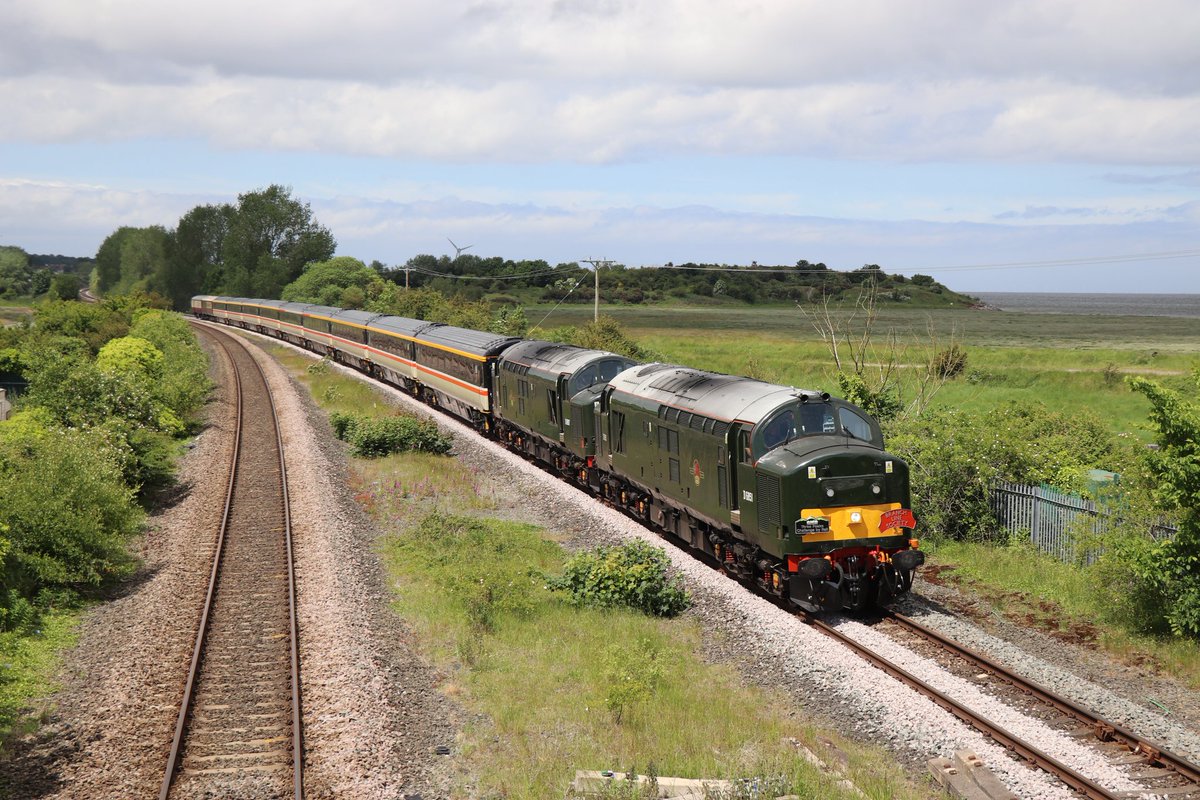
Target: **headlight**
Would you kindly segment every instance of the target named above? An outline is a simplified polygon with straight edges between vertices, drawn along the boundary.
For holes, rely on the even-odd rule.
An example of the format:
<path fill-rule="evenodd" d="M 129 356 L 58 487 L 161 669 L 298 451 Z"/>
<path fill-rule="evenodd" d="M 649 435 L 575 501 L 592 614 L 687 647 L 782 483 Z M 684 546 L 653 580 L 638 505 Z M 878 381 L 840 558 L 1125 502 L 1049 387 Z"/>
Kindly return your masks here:
<path fill-rule="evenodd" d="M 858 523 L 862 523 L 862 515 L 860 511 L 855 511 L 850 514 L 850 520 L 852 524 Z"/>

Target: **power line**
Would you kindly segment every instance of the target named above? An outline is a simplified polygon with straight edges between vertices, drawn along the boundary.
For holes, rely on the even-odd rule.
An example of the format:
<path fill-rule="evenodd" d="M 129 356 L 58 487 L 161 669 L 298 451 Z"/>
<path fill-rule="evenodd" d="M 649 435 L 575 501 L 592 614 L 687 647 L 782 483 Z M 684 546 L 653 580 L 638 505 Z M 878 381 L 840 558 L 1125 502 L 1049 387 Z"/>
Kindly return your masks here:
<path fill-rule="evenodd" d="M 575 269 L 582 269 L 582 267 L 574 266 L 568 266 L 560 269 L 556 268 L 531 272 L 512 274 L 513 273 L 490 276 L 460 275 L 440 272 L 416 267 L 400 267 L 396 269 L 406 269 L 416 273 L 432 277 L 445 278 L 457 280 L 517 280 L 551 274 L 563 274 Z"/>

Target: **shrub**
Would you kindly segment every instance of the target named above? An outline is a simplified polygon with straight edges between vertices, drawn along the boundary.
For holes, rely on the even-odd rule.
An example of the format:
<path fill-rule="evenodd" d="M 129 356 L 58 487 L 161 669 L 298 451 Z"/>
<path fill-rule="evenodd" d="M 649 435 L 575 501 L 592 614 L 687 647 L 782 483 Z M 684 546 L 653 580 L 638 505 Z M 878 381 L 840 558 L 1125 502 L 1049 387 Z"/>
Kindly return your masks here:
<path fill-rule="evenodd" d="M 960 345 L 955 344 L 936 353 L 931 360 L 929 369 L 936 377 L 944 379 L 952 379 L 963 373 L 967 364 L 967 353 Z"/>
<path fill-rule="evenodd" d="M 643 703 L 651 697 L 662 682 L 663 676 L 663 666 L 659 648 L 649 639 L 643 638 L 630 645 L 617 645 L 607 651 L 605 659 L 605 705 L 615 720 L 619 725 L 632 707 Z"/>
<path fill-rule="evenodd" d="M 441 433 L 434 422 L 406 415 L 387 417 L 375 417 L 335 412 L 329 416 L 336 437 L 349 443 L 355 456 L 366 457 L 379 457 L 399 452 L 415 451 L 442 454 L 448 453 L 452 445 L 451 438 Z"/>
<path fill-rule="evenodd" d="M 662 549 L 640 541 L 635 541 L 614 547 L 603 546 L 577 554 L 566 563 L 563 575 L 550 580 L 550 588 L 568 593 L 572 604 L 604 608 L 629 607 L 654 616 L 674 617 L 691 605 L 687 594 L 677 580 L 669 580 L 667 576 L 668 559 Z"/>
<path fill-rule="evenodd" d="M 0 493 L 0 530 L 8 551 L 3 557 L 3 574 L 8 604 L 17 617 L 21 615 L 15 596 L 44 603 L 65 598 L 128 574 L 134 565 L 123 545 L 137 530 L 143 517 L 121 475 L 116 457 L 99 432 L 38 428 L 33 424 L 12 428 L 6 423 L 0 426 L 0 482 L 6 489 Z M 19 621 L 0 610 L 0 628 Z"/>
<path fill-rule="evenodd" d="M 996 481 L 1045 483 L 1066 491 L 1082 491 L 1089 468 L 1112 465 L 1121 455 L 1098 419 L 1081 411 L 1068 415 L 1050 411 L 1038 403 L 1014 404 L 978 414 L 951 409 L 928 411 L 919 418 L 892 422 L 888 427 L 888 449 L 909 463 L 914 509 L 926 533 L 964 540 L 991 540 L 997 523 L 989 503 L 989 492 Z"/>
<path fill-rule="evenodd" d="M 1143 592 L 1161 598 L 1166 621 L 1173 633 L 1200 639 L 1200 404 L 1145 378 L 1129 378 L 1129 385 L 1149 400 L 1159 449 L 1145 454 L 1146 465 L 1153 480 L 1154 494 L 1163 509 L 1180 512 L 1181 517 L 1177 533 L 1172 540 L 1145 545 L 1148 556 L 1133 565 L 1134 573 L 1142 585 Z M 1193 375 L 1200 387 L 1200 369 Z"/>

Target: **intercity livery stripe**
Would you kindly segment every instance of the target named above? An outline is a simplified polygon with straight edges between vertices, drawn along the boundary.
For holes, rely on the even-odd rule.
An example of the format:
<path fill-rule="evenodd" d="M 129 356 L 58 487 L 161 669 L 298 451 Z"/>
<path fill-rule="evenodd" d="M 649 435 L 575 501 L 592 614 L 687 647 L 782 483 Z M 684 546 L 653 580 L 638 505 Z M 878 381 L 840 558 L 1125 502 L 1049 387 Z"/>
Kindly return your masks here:
<path fill-rule="evenodd" d="M 258 321 L 268 321 L 316 336 L 327 337 L 344 343 L 349 346 L 372 352 L 394 361 L 407 365 L 427 374 L 457 386 L 463 389 L 486 398 L 487 394 L 486 388 L 468 383 L 439 371 L 368 345 L 346 339 L 330 333 L 324 333 L 283 321 L 259 316 L 224 310 L 226 314 L 246 317 Z"/>
<path fill-rule="evenodd" d="M 448 346 L 417 338 L 343 320 L 326 317 L 319 315 L 293 311 L 285 311 L 296 315 L 361 329 L 370 333 L 413 342 L 422 345 L 457 354 L 470 359 L 482 362 L 487 360 L 483 357 Z M 230 311 L 226 309 L 218 309 L 228 314 L 232 314 L 291 325 L 275 318 Z M 238 305 L 257 308 L 269 308 L 279 310 L 272 306 L 263 306 L 245 303 L 239 303 Z M 321 335 L 332 336 L 332 334 L 317 331 Z"/>

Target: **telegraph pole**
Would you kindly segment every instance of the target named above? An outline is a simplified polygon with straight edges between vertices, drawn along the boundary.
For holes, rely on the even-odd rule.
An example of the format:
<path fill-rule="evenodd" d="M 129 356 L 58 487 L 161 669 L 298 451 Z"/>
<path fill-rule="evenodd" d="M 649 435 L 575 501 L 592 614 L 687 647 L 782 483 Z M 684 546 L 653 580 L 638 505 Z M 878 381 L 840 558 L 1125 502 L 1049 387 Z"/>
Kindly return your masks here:
<path fill-rule="evenodd" d="M 591 265 L 593 269 L 595 277 L 594 298 L 594 322 L 598 320 L 599 292 L 599 267 L 611 267 L 613 262 L 608 260 L 584 259 L 583 262 Z"/>

